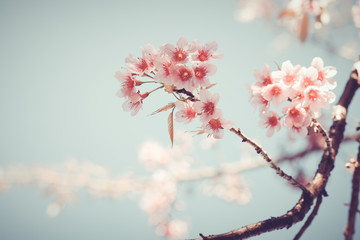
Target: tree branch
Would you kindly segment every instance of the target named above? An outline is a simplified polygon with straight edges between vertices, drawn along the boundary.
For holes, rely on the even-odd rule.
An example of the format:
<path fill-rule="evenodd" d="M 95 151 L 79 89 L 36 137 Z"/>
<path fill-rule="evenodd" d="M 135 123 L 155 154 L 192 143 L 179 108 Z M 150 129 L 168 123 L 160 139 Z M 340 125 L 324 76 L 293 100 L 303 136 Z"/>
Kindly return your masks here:
<path fill-rule="evenodd" d="M 306 221 L 303 226 L 294 238 L 294 240 L 299 240 L 303 234 L 311 224 L 313 219 L 314 219 L 317 214 L 319 208 L 322 202 L 322 195 L 319 195 L 315 204 L 314 208 L 312 212 Z"/>
<path fill-rule="evenodd" d="M 274 169 L 275 170 L 277 174 L 286 180 L 291 184 L 299 188 L 304 192 L 308 192 L 308 189 L 289 175 L 282 171 L 272 160 L 268 155 L 260 146 L 250 139 L 243 134 L 240 130 L 241 129 L 234 130 L 236 129 L 232 128 L 229 130 L 242 138 L 242 142 L 246 142 L 250 144 L 253 148 L 254 146 L 255 151 L 259 154 L 269 163 L 270 167 Z"/>
<path fill-rule="evenodd" d="M 355 167 L 352 180 L 352 188 L 351 201 L 348 216 L 348 222 L 344 233 L 345 237 L 346 240 L 352 240 L 352 237 L 355 231 L 354 228 L 355 224 L 356 214 L 358 211 L 359 196 L 360 182 L 360 144 L 359 146 L 357 160 L 355 163 Z M 360 138 L 358 140 L 360 143 Z"/>
<path fill-rule="evenodd" d="M 269 218 L 269 219 L 240 228 L 223 234 L 206 236 L 200 235 L 202 240 L 211 240 L 215 239 L 220 240 L 227 240 L 243 239 L 262 234 L 266 232 L 284 228 L 290 228 L 293 224 L 303 220 L 305 215 L 310 209 L 315 199 L 322 195 L 326 195 L 325 189 L 331 172 L 334 167 L 334 161 L 344 134 L 346 121 L 347 110 L 353 98 L 356 91 L 359 87 L 360 83 L 359 69 L 360 61 L 355 63 L 354 68 L 347 83 L 338 103 L 334 108 L 333 115 L 333 123 L 330 129 L 329 134 L 331 148 L 326 148 L 323 153 L 322 157 L 317 170 L 308 188 L 311 192 L 303 192 L 299 200 L 292 209 L 282 216 Z M 239 133 L 234 128 L 233 133 Z M 257 151 L 259 149 L 254 146 Z"/>

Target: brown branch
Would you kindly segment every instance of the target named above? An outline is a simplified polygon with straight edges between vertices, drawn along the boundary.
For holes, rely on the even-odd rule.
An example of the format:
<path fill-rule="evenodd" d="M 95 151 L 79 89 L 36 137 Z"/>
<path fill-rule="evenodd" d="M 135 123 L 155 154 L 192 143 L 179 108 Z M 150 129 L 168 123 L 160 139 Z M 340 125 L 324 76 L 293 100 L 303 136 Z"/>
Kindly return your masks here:
<path fill-rule="evenodd" d="M 359 196 L 360 180 L 360 144 L 359 146 L 357 160 L 355 163 L 355 167 L 352 180 L 352 188 L 351 201 L 348 216 L 348 222 L 344 233 L 345 237 L 346 240 L 351 240 L 355 231 L 354 228 L 355 224 L 356 214 L 358 211 Z M 360 138 L 359 141 L 360 143 Z"/>
<path fill-rule="evenodd" d="M 268 155 L 260 146 L 250 139 L 243 134 L 240 130 L 241 129 L 234 130 L 236 129 L 232 128 L 229 130 L 242 138 L 242 142 L 246 142 L 250 144 L 255 150 L 258 154 L 259 154 L 269 163 L 270 167 L 274 169 L 278 175 L 286 180 L 291 184 L 299 188 L 304 192 L 308 192 L 308 189 L 289 175 L 282 171 L 272 160 Z"/>
<path fill-rule="evenodd" d="M 322 202 L 322 195 L 319 195 L 315 204 L 314 208 L 312 212 L 306 221 L 303 226 L 294 238 L 294 240 L 299 240 L 303 234 L 311 224 L 313 220 L 317 214 L 319 208 Z"/>
<path fill-rule="evenodd" d="M 347 110 L 352 100 L 354 95 L 360 84 L 360 77 L 356 68 L 354 68 L 342 94 L 336 106 L 334 106 L 333 117 L 333 123 L 330 129 L 329 134 L 331 149 L 326 148 L 323 154 L 317 170 L 308 188 L 311 192 L 303 192 L 299 200 L 292 209 L 282 216 L 274 217 L 222 234 L 206 236 L 202 235 L 200 239 L 205 240 L 211 240 L 215 239 L 220 240 L 227 240 L 244 239 L 271 231 L 289 227 L 298 222 L 303 220 L 305 215 L 310 209 L 315 199 L 322 195 L 326 195 L 325 187 L 326 187 L 331 172 L 334 167 L 334 162 L 344 135 L 346 120 Z M 360 60 L 355 64 L 360 65 Z M 231 131 L 237 133 L 235 129 Z"/>
<path fill-rule="evenodd" d="M 281 156 L 276 160 L 275 159 L 275 163 L 280 163 L 289 161 L 290 162 L 298 159 L 302 159 L 308 155 L 314 152 L 317 152 L 321 150 L 322 150 L 323 152 L 324 148 L 319 146 L 320 145 L 312 144 L 313 145 L 308 144 L 310 145 L 306 147 L 302 150 L 294 154 L 285 155 Z M 355 135 L 350 135 L 343 138 L 342 143 L 354 141 L 360 137 L 360 134 L 353 134 Z"/>

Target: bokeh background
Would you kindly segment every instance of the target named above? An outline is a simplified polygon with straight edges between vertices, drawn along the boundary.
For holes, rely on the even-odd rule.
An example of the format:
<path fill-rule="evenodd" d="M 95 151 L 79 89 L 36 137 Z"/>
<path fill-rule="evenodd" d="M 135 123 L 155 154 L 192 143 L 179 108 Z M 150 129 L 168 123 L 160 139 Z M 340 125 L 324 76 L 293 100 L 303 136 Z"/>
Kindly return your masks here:
<path fill-rule="evenodd" d="M 305 143 L 301 141 L 289 143 L 286 131 L 282 131 L 270 139 L 265 136 L 265 130 L 258 127 L 258 114 L 249 103 L 249 94 L 245 86 L 254 82 L 253 69 L 262 69 L 266 62 L 274 69 L 285 60 L 290 60 L 295 64 L 309 66 L 313 57 L 321 56 L 327 64 L 338 68 L 336 95 L 340 95 L 354 62 L 329 53 L 322 45 L 309 42 L 301 44 L 295 36 L 279 44 L 276 40 L 281 31 L 262 21 L 243 24 L 236 20 L 236 1 L 197 0 L 171 1 L 166 0 L 146 1 L 67 1 L 40 1 L 0 0 L 0 167 L 4 169 L 17 164 L 50 166 L 64 162 L 70 158 L 95 163 L 111 170 L 113 176 L 131 170 L 139 175 L 146 174 L 138 160 L 138 151 L 144 140 L 153 139 L 165 145 L 170 146 L 167 130 L 167 114 L 147 115 L 169 102 L 160 92 L 146 99 L 143 110 L 134 118 L 122 110 L 123 100 L 115 96 L 120 85 L 113 74 L 125 66 L 124 60 L 130 52 L 135 56 L 141 56 L 141 48 L 149 43 L 157 47 L 167 43 L 175 44 L 181 36 L 191 41 L 196 39 L 202 42 L 217 41 L 219 47 L 218 51 L 224 54 L 224 59 L 215 63 L 219 71 L 210 80 L 218 84 L 212 90 L 220 94 L 220 105 L 226 118 L 231 119 L 249 136 L 259 141 L 270 155 L 276 157 L 287 151 L 301 149 Z M 147 217 L 138 206 L 138 200 L 126 198 L 119 200 L 105 198 L 97 199 L 80 192 L 80 199 L 74 204 L 66 206 L 56 218 L 49 218 L 45 211 L 51 199 L 40 188 L 19 185 L 0 194 L 0 240 L 40 239 L 161 239 L 147 221 Z M 285 213 L 298 200 L 300 193 L 286 184 L 268 168 L 262 168 L 242 174 L 251 188 L 253 198 L 246 206 L 226 202 L 217 198 L 204 196 L 196 185 L 183 186 L 182 200 L 186 203 L 186 208 L 179 214 L 190 222 L 189 237 L 197 237 L 198 233 L 211 234 L 220 233 L 273 216 Z M 356 155 L 356 145 L 347 144 L 341 151 L 327 188 L 329 197 L 324 200 L 317 217 L 302 239 L 342 239 L 347 219 L 347 207 L 343 205 L 350 200 L 351 173 L 343 167 L 349 158 Z M 241 155 L 240 139 L 226 132 L 224 139 L 213 150 L 229 161 L 239 160 Z M 291 239 L 302 225 L 298 224 L 288 230 L 276 231 L 253 239 Z M 348 129 L 353 130 L 360 116 L 358 104 L 360 100 L 358 93 L 350 109 L 351 114 Z M 319 160 L 319 154 L 312 154 L 304 163 L 308 174 L 313 175 Z M 219 155 L 200 152 L 194 156 L 204 163 L 216 164 Z M 197 125 L 185 126 L 176 122 L 175 128 L 191 132 Z M 196 136 L 194 142 L 201 141 L 205 136 Z M 360 238 L 359 226 L 354 239 Z M 282 166 L 291 171 L 289 165 Z"/>

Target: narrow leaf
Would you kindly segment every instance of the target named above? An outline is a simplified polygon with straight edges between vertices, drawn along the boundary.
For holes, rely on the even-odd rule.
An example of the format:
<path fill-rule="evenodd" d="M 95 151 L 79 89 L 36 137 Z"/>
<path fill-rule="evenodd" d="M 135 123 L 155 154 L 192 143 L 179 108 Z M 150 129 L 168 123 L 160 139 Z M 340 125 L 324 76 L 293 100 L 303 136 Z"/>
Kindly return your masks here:
<path fill-rule="evenodd" d="M 308 32 L 308 26 L 309 22 L 308 18 L 308 14 L 304 14 L 304 15 L 300 23 L 299 28 L 299 34 L 300 40 L 302 43 L 306 40 Z"/>
<path fill-rule="evenodd" d="M 279 18 L 292 17 L 296 17 L 297 15 L 297 14 L 294 10 L 290 9 L 286 9 L 284 10 L 279 14 Z"/>
<path fill-rule="evenodd" d="M 210 85 L 205 88 L 208 89 L 216 85 L 216 83 L 214 83 Z"/>
<path fill-rule="evenodd" d="M 169 115 L 168 118 L 168 130 L 171 142 L 171 146 L 173 146 L 174 133 L 173 120 L 173 115 L 175 107 L 174 109 L 173 107 L 173 109 Z"/>
<path fill-rule="evenodd" d="M 175 105 L 175 103 L 171 103 L 167 105 L 162 107 L 150 114 L 148 115 L 151 116 L 161 112 L 166 111 L 174 107 Z"/>

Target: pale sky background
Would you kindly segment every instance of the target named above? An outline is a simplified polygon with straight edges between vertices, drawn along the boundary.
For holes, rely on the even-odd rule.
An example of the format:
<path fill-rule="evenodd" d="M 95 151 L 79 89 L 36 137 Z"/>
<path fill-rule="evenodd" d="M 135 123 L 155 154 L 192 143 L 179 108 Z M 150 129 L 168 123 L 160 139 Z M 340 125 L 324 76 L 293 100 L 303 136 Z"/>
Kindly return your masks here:
<path fill-rule="evenodd" d="M 124 61 L 129 53 L 140 57 L 142 47 L 149 43 L 157 47 L 167 43 L 175 44 L 181 36 L 191 41 L 196 39 L 202 42 L 217 41 L 219 47 L 218 51 L 224 54 L 224 59 L 214 63 L 219 71 L 210 80 L 218 84 L 212 90 L 220 94 L 220 105 L 226 118 L 234 120 L 236 127 L 241 127 L 245 134 L 258 140 L 271 156 L 276 156 L 289 147 L 285 129 L 270 139 L 265 136 L 265 129 L 258 128 L 259 116 L 248 103 L 249 95 L 245 86 L 254 82 L 253 70 L 262 68 L 267 62 L 274 70 L 277 64 L 290 59 L 294 64 L 309 65 L 313 57 L 321 56 L 327 64 L 338 68 L 336 95 L 341 92 L 354 62 L 328 54 L 320 45 L 300 44 L 296 38 L 291 39 L 291 48 L 277 53 L 271 48 L 275 35 L 273 29 L 260 20 L 246 25 L 235 20 L 236 5 L 234 1 L 201 0 L 195 1 L 67 1 L 40 1 L 0 0 L 0 6 L 0 167 L 22 164 L 29 165 L 50 165 L 64 163 L 69 157 L 98 164 L 110 169 L 115 176 L 131 169 L 139 174 L 144 172 L 137 158 L 137 152 L 142 143 L 149 138 L 159 141 L 166 146 L 170 145 L 167 130 L 167 114 L 147 115 L 168 102 L 168 98 L 162 98 L 163 93 L 150 96 L 141 112 L 135 118 L 122 110 L 123 100 L 115 96 L 120 85 L 113 74 L 125 66 Z M 137 199 L 94 199 L 83 193 L 77 203 L 66 207 L 56 218 L 49 218 L 46 214 L 46 207 L 52 200 L 39 189 L 28 186 L 16 186 L 9 191 L 0 194 L 0 239 L 8 240 L 83 239 L 91 240 L 100 239 L 160 239 L 147 221 L 146 215 L 139 209 Z M 300 196 L 299 192 L 290 188 L 268 167 L 246 173 L 244 177 L 251 187 L 253 200 L 247 205 L 227 203 L 214 197 L 205 197 L 195 186 L 193 195 L 182 195 L 187 208 L 178 215 L 189 220 L 191 225 L 188 237 L 197 237 L 198 233 L 213 234 L 224 232 L 256 221 L 283 214 L 293 206 Z M 351 174 L 343 167 L 348 158 L 355 155 L 356 145 L 349 145 L 341 150 L 327 189 L 330 197 L 324 199 L 318 216 L 302 239 L 342 239 L 347 219 L 347 208 L 343 203 L 349 201 Z M 239 146 L 241 140 L 227 132 L 220 145 L 221 150 L 228 160 L 237 160 L 241 154 Z M 253 239 L 288 239 L 293 237 L 302 225 L 301 222 L 288 230 L 276 231 Z M 349 129 L 355 127 L 360 115 L 358 106 L 352 105 Z M 319 160 L 319 155 L 314 155 L 305 162 L 312 176 Z M 176 122 L 175 128 L 190 131 L 198 125 L 185 126 Z M 360 238 L 360 228 L 357 228 L 356 238 Z M 359 93 L 353 103 L 360 102 Z M 204 137 L 198 136 L 194 141 L 199 141 Z M 208 159 L 213 164 L 216 160 Z"/>

